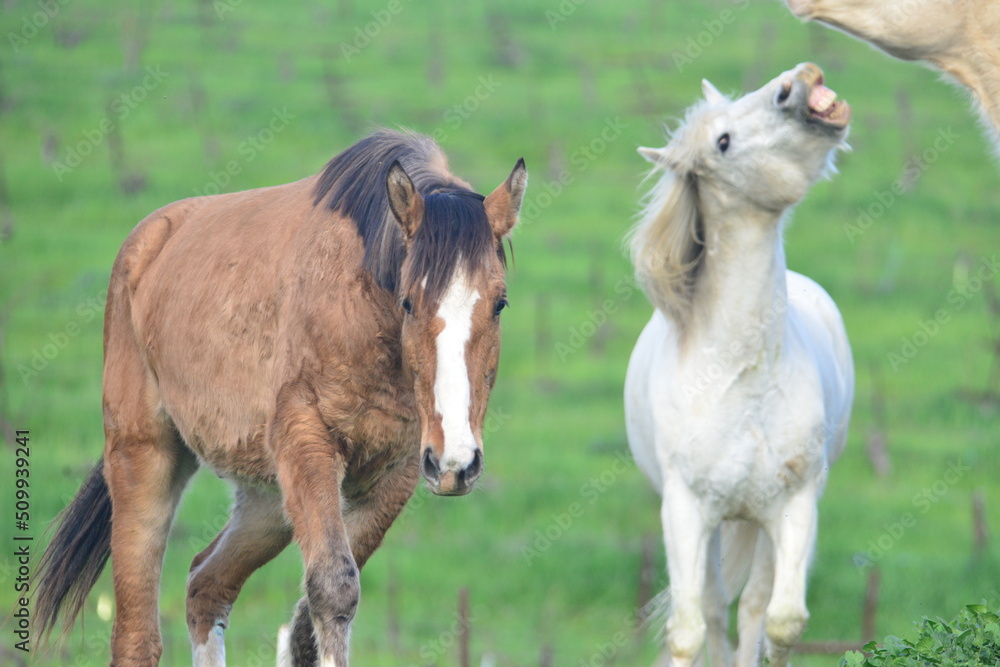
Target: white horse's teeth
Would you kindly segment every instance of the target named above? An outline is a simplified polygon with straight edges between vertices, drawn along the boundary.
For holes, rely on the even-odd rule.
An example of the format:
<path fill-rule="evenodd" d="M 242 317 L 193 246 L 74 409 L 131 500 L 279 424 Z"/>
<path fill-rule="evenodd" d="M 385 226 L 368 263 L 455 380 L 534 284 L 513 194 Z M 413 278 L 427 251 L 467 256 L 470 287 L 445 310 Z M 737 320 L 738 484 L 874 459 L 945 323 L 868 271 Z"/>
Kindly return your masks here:
<path fill-rule="evenodd" d="M 808 103 L 809 108 L 815 112 L 822 113 L 828 110 L 834 103 L 837 97 L 836 93 L 822 85 L 815 85 L 810 92 Z"/>

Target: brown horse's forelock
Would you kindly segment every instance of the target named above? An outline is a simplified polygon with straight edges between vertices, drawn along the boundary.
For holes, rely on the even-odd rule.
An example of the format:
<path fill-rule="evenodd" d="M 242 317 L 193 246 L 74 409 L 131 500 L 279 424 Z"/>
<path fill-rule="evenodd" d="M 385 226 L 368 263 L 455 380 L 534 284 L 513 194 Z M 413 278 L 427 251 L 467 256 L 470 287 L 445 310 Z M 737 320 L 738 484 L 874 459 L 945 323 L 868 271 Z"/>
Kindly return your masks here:
<path fill-rule="evenodd" d="M 495 238 L 485 211 L 483 196 L 462 186 L 455 178 L 441 167 L 445 162 L 441 149 L 428 137 L 413 133 L 381 130 L 358 142 L 331 160 L 320 176 L 316 187 L 314 206 L 326 200 L 328 208 L 354 220 L 364 246 L 363 266 L 383 289 L 401 295 L 426 278 L 423 294 L 424 301 L 435 304 L 448 285 L 459 263 L 471 279 L 487 266 L 491 252 L 506 266 L 506 257 L 502 246 Z M 406 277 L 400 272 L 407 254 L 401 231 L 390 210 L 386 185 L 389 168 L 397 159 L 424 200 L 424 218 L 409 248 L 410 262 Z"/>
<path fill-rule="evenodd" d="M 449 285 L 455 270 L 461 268 L 470 280 L 480 276 L 488 267 L 491 253 L 499 258 L 502 265 L 506 266 L 506 258 L 501 244 L 496 240 L 486 214 L 482 195 L 466 190 L 453 190 L 429 194 L 426 198 L 424 218 L 409 249 L 410 260 L 399 290 L 404 294 L 423 281 L 422 298 L 427 303 L 437 303 Z"/>

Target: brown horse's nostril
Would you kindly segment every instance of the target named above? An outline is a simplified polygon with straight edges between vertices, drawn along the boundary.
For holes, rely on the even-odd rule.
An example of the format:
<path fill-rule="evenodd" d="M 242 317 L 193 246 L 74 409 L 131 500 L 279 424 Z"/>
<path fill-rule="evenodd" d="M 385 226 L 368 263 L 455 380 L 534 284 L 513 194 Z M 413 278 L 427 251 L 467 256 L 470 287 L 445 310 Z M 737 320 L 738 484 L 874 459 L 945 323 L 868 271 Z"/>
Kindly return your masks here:
<path fill-rule="evenodd" d="M 460 473 L 459 476 L 460 483 L 468 485 L 471 484 L 481 475 L 483 467 L 483 459 L 481 449 L 476 448 L 472 462 Z"/>
<path fill-rule="evenodd" d="M 421 470 L 422 474 L 428 481 L 437 482 L 439 479 L 439 463 L 431 448 L 424 448 L 421 465 Z"/>
<path fill-rule="evenodd" d="M 483 455 L 479 448 L 474 449 L 472 461 L 464 468 L 456 471 L 454 464 L 445 464 L 443 469 L 441 462 L 431 448 L 427 447 L 422 452 L 420 468 L 422 475 L 429 485 L 430 490 L 436 494 L 450 496 L 463 495 L 471 491 L 475 482 L 483 471 Z"/>

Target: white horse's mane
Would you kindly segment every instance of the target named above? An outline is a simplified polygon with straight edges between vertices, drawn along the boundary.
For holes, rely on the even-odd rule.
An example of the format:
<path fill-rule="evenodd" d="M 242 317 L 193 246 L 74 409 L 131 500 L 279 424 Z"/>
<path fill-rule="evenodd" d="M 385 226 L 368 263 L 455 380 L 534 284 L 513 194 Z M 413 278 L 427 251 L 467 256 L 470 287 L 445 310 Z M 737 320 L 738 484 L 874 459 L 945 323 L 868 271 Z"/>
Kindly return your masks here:
<path fill-rule="evenodd" d="M 637 221 L 625 238 L 637 281 L 652 303 L 674 319 L 681 326 L 688 320 L 691 310 L 694 287 L 705 257 L 704 225 L 699 205 L 698 178 L 695 174 L 696 144 L 700 128 L 709 118 L 710 103 L 702 101 L 689 109 L 679 127 L 668 134 L 668 145 L 662 152 L 663 162 L 655 163 L 647 179 L 661 173 L 658 180 L 642 201 L 642 208 Z"/>

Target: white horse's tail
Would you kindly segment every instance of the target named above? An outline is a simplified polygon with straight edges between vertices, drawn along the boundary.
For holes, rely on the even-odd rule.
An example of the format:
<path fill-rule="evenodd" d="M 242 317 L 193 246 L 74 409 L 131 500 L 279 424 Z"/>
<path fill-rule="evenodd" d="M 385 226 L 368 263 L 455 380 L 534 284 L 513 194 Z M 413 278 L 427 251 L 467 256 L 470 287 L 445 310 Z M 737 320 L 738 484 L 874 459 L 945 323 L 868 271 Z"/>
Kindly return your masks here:
<path fill-rule="evenodd" d="M 748 580 L 758 541 L 762 537 L 760 525 L 749 521 L 724 521 L 720 527 L 721 574 L 726 594 L 727 605 L 732 603 L 739 595 Z M 658 627 L 662 640 L 666 621 L 670 612 L 671 598 L 670 589 L 667 588 L 652 599 L 642 610 L 646 626 Z M 655 667 L 669 664 L 669 649 L 658 658 Z M 695 667 L 700 667 L 706 664 L 704 650 L 694 661 Z M 707 591 L 706 599 L 710 598 Z M 725 641 L 723 637 L 718 641 Z"/>
<path fill-rule="evenodd" d="M 758 540 L 761 535 L 761 528 L 755 523 L 748 521 L 723 521 L 721 525 L 721 570 L 727 596 L 727 602 L 732 603 L 738 596 L 748 579 Z M 656 595 L 644 608 L 643 615 L 647 624 L 657 624 L 666 621 L 671 601 L 671 597 L 669 588 Z"/>
<path fill-rule="evenodd" d="M 761 530 L 758 524 L 748 521 L 723 521 L 721 528 L 721 564 L 722 576 L 729 604 L 735 600 L 748 580 L 754 555 Z"/>

